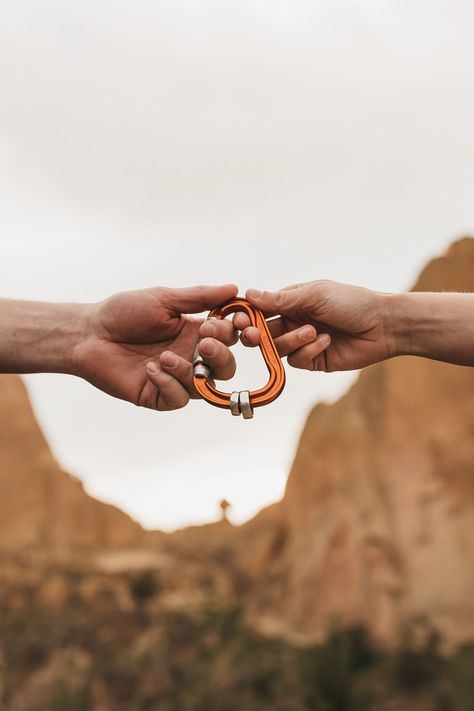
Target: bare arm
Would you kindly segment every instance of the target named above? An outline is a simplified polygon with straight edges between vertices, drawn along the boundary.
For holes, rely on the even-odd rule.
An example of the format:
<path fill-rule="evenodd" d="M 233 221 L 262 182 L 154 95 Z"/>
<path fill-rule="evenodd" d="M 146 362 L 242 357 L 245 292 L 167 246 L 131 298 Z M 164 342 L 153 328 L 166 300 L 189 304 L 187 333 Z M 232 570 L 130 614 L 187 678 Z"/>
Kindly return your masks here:
<path fill-rule="evenodd" d="M 474 366 L 474 294 L 466 293 L 435 293 L 412 292 L 387 296 L 387 321 L 393 342 L 394 354 L 405 354 L 416 355 L 463 365 Z"/>
<path fill-rule="evenodd" d="M 161 410 L 176 409 L 185 406 L 191 397 L 197 397 L 193 384 L 192 363 L 202 319 L 188 316 L 212 308 L 235 295 L 237 288 L 231 285 L 176 289 L 159 287 L 117 294 L 96 304 L 61 304 L 8 300 L 0 300 L 0 373 L 58 372 L 80 376 L 106 393 L 144 407 Z M 217 325 L 219 342 L 208 359 L 217 377 L 224 379 L 231 377 L 235 370 L 235 361 L 226 347 L 236 341 L 236 335 L 231 322 L 223 322 Z"/>
<path fill-rule="evenodd" d="M 0 373 L 22 373 L 45 372 L 73 373 L 76 367 L 74 354 L 78 342 L 85 332 L 90 306 L 81 304 L 58 304 L 0 299 Z"/>

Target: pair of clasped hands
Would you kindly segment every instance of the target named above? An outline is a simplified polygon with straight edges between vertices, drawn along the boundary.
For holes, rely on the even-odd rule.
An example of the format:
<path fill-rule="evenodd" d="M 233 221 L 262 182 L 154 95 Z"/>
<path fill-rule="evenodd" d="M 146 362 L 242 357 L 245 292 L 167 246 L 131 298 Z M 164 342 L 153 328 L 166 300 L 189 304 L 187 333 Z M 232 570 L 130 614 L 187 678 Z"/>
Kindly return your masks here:
<path fill-rule="evenodd" d="M 198 396 L 193 384 L 193 361 L 196 350 L 211 367 L 214 379 L 227 380 L 233 376 L 237 365 L 229 348 L 240 338 L 245 346 L 256 347 L 261 335 L 244 313 L 236 313 L 232 319 L 208 320 L 191 316 L 219 306 L 238 294 L 236 285 L 177 288 L 159 287 L 117 294 L 95 304 L 56 304 L 0 299 L 0 373 L 60 372 L 79 376 L 109 394 L 141 406 L 163 411 L 181 408 Z M 250 290 L 245 294 L 248 301 L 264 313 L 280 356 L 295 368 L 327 372 L 358 369 L 396 355 L 416 355 L 463 365 L 474 365 L 474 293 L 417 292 L 389 294 L 324 280 L 293 286 L 274 292 Z"/>
<path fill-rule="evenodd" d="M 79 360 L 87 365 L 85 377 L 95 385 L 110 394 L 133 402 L 138 405 L 159 410 L 171 410 L 184 407 L 190 399 L 199 397 L 193 385 L 193 357 L 198 353 L 212 369 L 212 377 L 218 380 L 229 380 L 236 372 L 236 363 L 230 347 L 240 339 L 245 346 L 258 346 L 260 339 L 259 329 L 251 326 L 247 314 L 236 313 L 232 319 L 204 320 L 189 315 L 214 308 L 236 296 L 238 290 L 235 285 L 218 286 L 203 286 L 180 289 L 158 288 L 115 295 L 100 304 L 93 320 L 94 326 L 90 338 L 84 340 L 79 351 Z M 327 369 L 327 362 L 318 360 L 331 341 L 327 332 L 320 333 L 309 313 L 300 315 L 295 312 L 290 318 L 283 314 L 268 323 L 280 356 L 288 356 L 288 362 L 297 367 Z M 278 294 L 260 296 L 251 290 L 245 295 L 252 304 L 262 309 L 266 316 L 277 316 Z M 359 367 L 348 363 L 346 367 Z"/>
<path fill-rule="evenodd" d="M 225 381 L 234 375 L 237 366 L 229 348 L 240 339 L 245 346 L 256 347 L 260 337 L 258 329 L 251 326 L 247 315 L 237 312 L 232 320 L 205 320 L 189 316 L 218 306 L 237 294 L 237 287 L 233 285 L 173 289 L 161 287 L 115 295 L 96 305 L 90 305 L 84 333 L 78 339 L 75 352 L 77 373 L 111 395 L 157 410 L 171 410 L 184 407 L 190 399 L 198 397 L 193 384 L 192 362 L 197 348 L 204 361 L 210 365 L 215 379 Z M 295 368 L 326 372 L 357 369 L 397 355 L 411 354 L 467 365 L 474 365 L 473 294 L 419 293 L 387 294 L 329 281 L 314 281 L 273 292 L 250 290 L 245 294 L 248 301 L 264 313 L 280 356 Z"/>

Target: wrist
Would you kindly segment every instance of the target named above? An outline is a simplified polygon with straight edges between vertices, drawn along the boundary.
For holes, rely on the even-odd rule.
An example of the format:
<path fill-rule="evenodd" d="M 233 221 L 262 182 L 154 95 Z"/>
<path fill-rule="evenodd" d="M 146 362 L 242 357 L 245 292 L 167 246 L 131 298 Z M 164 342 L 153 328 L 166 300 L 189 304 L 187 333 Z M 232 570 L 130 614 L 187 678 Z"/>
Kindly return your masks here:
<path fill-rule="evenodd" d="M 32 340 L 33 344 L 26 364 L 29 372 L 54 372 L 75 375 L 79 375 L 80 364 L 78 355 L 80 351 L 80 346 L 86 336 L 88 329 L 90 306 L 86 304 L 67 304 L 55 303 L 53 304 L 37 304 L 36 322 L 34 326 L 26 322 L 25 327 L 25 338 Z"/>
<path fill-rule="evenodd" d="M 470 293 L 409 292 L 400 294 L 387 295 L 387 315 L 386 332 L 392 344 L 392 355 L 410 355 L 421 356 L 463 365 L 474 365 L 474 324 L 473 320 L 474 304 L 474 295 Z"/>
<path fill-rule="evenodd" d="M 414 345 L 413 322 L 413 318 L 411 314 L 411 308 L 410 297 L 414 295 L 410 293 L 398 293 L 394 294 L 384 294 L 385 305 L 384 314 L 384 331 L 389 353 L 389 357 L 413 354 Z"/>
<path fill-rule="evenodd" d="M 77 376 L 82 377 L 82 369 L 81 356 L 84 344 L 87 340 L 92 330 L 92 316 L 94 304 L 69 304 L 70 309 L 67 315 L 67 325 L 63 333 L 65 348 L 64 358 L 61 363 L 61 372 Z"/>
<path fill-rule="evenodd" d="M 0 344 L 0 372 L 22 373 L 51 372 L 77 374 L 78 365 L 77 360 L 78 346 L 87 331 L 89 304 L 65 304 L 18 301 L 0 301 L 0 330 L 2 334 L 2 340 Z"/>

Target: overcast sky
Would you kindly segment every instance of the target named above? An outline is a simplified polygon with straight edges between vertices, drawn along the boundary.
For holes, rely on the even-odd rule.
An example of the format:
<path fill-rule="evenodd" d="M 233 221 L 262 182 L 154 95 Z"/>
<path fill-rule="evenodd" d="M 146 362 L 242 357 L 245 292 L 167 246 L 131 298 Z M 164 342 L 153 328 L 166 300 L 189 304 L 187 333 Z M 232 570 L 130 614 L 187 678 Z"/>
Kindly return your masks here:
<path fill-rule="evenodd" d="M 298 281 L 325 277 L 390 291 L 409 288 L 423 262 L 444 250 L 452 239 L 474 231 L 474 80 L 474 4 L 457 0 L 307 0 L 95 1 L 0 0 L 0 292 L 3 296 L 64 301 L 94 301 L 118 290 L 161 284 L 182 285 L 236 281 L 243 292 L 248 286 L 274 288 Z M 198 401 L 172 415 L 148 412 L 109 398 L 83 382 L 66 376 L 37 375 L 26 378 L 38 416 L 59 462 L 83 480 L 88 491 L 127 510 L 145 525 L 169 529 L 214 518 L 222 495 L 234 504 L 234 520 L 241 521 L 281 495 L 300 431 L 309 408 L 321 399 L 335 399 L 356 375 L 290 372 L 284 396 L 246 422 Z M 265 375 L 256 354 L 240 353 L 236 387 L 256 387 Z"/>

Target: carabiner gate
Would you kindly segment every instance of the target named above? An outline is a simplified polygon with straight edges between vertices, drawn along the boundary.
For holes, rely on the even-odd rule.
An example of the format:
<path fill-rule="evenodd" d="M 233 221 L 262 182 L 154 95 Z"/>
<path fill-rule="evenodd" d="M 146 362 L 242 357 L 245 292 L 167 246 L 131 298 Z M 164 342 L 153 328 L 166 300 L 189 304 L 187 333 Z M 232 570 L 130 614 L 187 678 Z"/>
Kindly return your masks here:
<path fill-rule="evenodd" d="M 231 413 L 236 416 L 242 415 L 246 419 L 253 418 L 253 408 L 268 404 L 275 400 L 283 391 L 285 383 L 285 372 L 266 321 L 261 311 L 249 303 L 246 299 L 237 297 L 211 311 L 208 318 L 213 319 L 222 319 L 240 310 L 248 315 L 252 326 L 259 328 L 261 337 L 259 346 L 269 373 L 269 380 L 265 386 L 252 392 L 246 391 L 228 393 L 220 391 L 210 382 L 211 368 L 198 354 L 193 363 L 194 384 L 201 397 L 211 404 L 221 408 L 230 409 Z"/>

